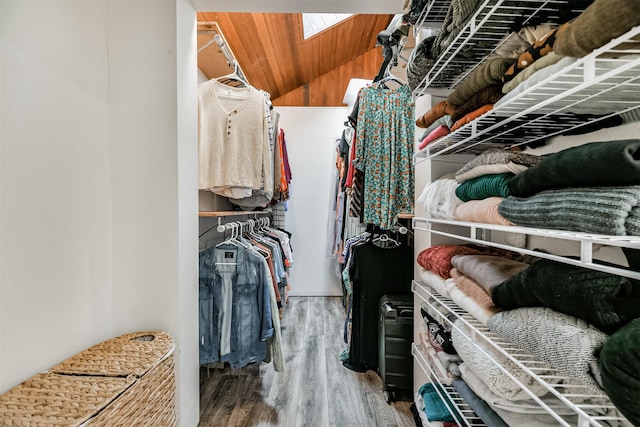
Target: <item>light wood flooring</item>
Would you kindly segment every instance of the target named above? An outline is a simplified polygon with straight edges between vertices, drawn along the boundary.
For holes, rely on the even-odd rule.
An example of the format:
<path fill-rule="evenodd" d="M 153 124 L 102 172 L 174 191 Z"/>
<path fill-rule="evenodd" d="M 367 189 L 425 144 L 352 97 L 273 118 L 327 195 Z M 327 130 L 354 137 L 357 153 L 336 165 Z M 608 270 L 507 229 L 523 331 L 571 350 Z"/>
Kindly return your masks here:
<path fill-rule="evenodd" d="M 318 427 L 349 426 L 412 427 L 416 425 L 409 409 L 411 402 L 395 402 L 389 405 L 384 400 L 382 393 L 382 381 L 375 372 L 359 373 L 346 369 L 338 358 L 346 346 L 342 338 L 345 312 L 340 297 L 291 297 L 282 322 L 283 347 L 285 352 L 286 368 L 284 372 L 274 372 L 272 364 L 262 363 L 250 365 L 241 369 L 200 369 L 200 427 L 247 426 L 301 426 Z"/>

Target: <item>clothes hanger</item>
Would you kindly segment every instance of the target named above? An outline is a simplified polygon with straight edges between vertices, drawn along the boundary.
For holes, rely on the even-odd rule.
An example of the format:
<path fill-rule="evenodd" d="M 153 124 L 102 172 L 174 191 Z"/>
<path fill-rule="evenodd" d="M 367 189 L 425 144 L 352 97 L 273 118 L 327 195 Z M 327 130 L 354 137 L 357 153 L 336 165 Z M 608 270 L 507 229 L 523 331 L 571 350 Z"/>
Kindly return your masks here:
<path fill-rule="evenodd" d="M 217 81 L 223 84 L 229 85 L 228 83 L 231 81 L 235 81 L 241 84 L 233 87 L 240 87 L 242 86 L 247 87 L 251 86 L 249 84 L 240 71 L 237 62 L 233 61 L 234 72 L 223 76 L 213 78 Z"/>
<path fill-rule="evenodd" d="M 380 243 L 379 247 L 386 248 L 391 247 L 388 245 L 393 245 L 393 247 L 397 247 L 401 244 L 396 240 L 392 238 L 390 238 L 387 234 L 383 233 L 380 234 L 371 240 L 374 243 Z"/>

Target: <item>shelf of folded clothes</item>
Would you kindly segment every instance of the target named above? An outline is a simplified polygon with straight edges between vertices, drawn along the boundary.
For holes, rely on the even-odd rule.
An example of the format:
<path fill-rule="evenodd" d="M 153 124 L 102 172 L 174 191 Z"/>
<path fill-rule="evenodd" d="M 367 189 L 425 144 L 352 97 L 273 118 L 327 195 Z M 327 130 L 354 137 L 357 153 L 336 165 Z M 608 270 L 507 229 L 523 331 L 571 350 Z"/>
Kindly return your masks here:
<path fill-rule="evenodd" d="M 614 265 L 610 263 L 603 263 L 593 259 L 593 253 L 598 249 L 607 246 L 640 250 L 640 236 L 621 236 L 601 235 L 572 231 L 536 228 L 511 225 L 488 224 L 484 223 L 418 217 L 413 219 L 413 228 L 463 241 L 516 251 L 525 254 L 600 271 L 640 280 L 640 272 L 629 267 Z M 512 235 L 535 236 L 546 238 L 548 242 L 556 241 L 565 244 L 574 244 L 576 250 L 580 255 L 575 257 L 553 254 L 541 249 L 529 249 L 515 246 L 504 243 L 494 242 L 490 240 L 491 231 L 503 232 Z"/>
<path fill-rule="evenodd" d="M 491 104 L 484 105 L 482 110 L 475 110 L 454 122 L 448 131 L 427 145 L 421 144 L 421 149 L 415 155 L 416 162 L 443 154 L 460 153 L 478 153 L 490 148 L 510 148 L 541 143 L 547 138 L 562 134 L 581 134 L 596 126 L 603 128 L 621 124 L 620 116 L 625 113 L 636 112 L 640 109 L 640 36 L 640 26 L 636 26 L 624 34 L 581 58 L 568 57 L 551 53 L 537 60 L 501 88 L 504 95 L 492 99 Z M 620 49 L 629 45 L 636 49 Z M 472 97 L 464 102 L 473 102 Z"/>
<path fill-rule="evenodd" d="M 479 320 L 458 306 L 455 298 L 473 299 L 457 290 L 449 296 L 450 288 L 441 277 L 425 270 L 424 279 L 426 284 L 414 281 L 412 287 L 413 293 L 434 310 L 438 321 L 451 327 L 452 342 L 463 362 L 460 366 L 463 379 L 476 394 L 482 399 L 509 425 L 631 426 L 596 384 L 599 379 L 595 372 L 593 361 L 608 336 L 586 323 L 546 308 L 529 308 L 499 311 L 484 322 Z M 562 362 L 554 366 L 520 347 L 524 342 L 538 347 L 540 353 Z M 541 326 L 549 333 L 533 337 L 530 333 L 540 333 Z M 547 346 L 536 342 L 548 339 Z M 574 330 L 575 334 L 567 335 L 569 329 Z"/>
<path fill-rule="evenodd" d="M 478 416 L 469 405 L 456 390 L 452 384 L 447 384 L 443 383 L 432 367 L 431 362 L 427 358 L 420 344 L 416 345 L 415 342 L 412 346 L 412 354 L 420 367 L 425 374 L 432 382 L 424 385 L 420 388 L 419 394 L 429 393 L 434 396 L 438 397 L 444 406 L 449 412 L 457 424 L 467 427 L 481 427 L 486 425 Z M 415 406 L 422 407 L 418 402 Z M 431 384 L 426 391 L 427 384 Z"/>
<path fill-rule="evenodd" d="M 415 66 L 409 65 L 421 78 L 410 82 L 415 96 L 423 95 L 431 88 L 453 88 L 502 44 L 514 30 L 531 22 L 556 22 L 560 19 L 568 19 L 581 11 L 584 2 L 575 3 L 572 8 L 565 7 L 572 2 L 565 0 L 474 0 L 460 1 L 449 1 L 449 6 L 442 20 L 441 30 L 437 35 L 424 40 L 416 49 Z M 441 14 L 425 13 L 422 22 L 440 19 Z M 437 2 L 429 2 L 425 10 L 431 6 L 435 8 Z M 446 2 L 441 3 L 438 10 L 442 10 Z M 568 12 L 563 14 L 558 12 L 563 9 Z"/>

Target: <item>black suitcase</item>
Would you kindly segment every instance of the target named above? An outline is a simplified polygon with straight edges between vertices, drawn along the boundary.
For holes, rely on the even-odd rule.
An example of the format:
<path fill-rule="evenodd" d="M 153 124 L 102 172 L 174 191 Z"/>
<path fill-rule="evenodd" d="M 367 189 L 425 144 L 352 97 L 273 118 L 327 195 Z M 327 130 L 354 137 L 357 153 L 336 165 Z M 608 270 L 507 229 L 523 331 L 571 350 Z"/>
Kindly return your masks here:
<path fill-rule="evenodd" d="M 413 401 L 413 359 L 411 353 L 411 346 L 413 339 L 413 294 L 407 295 L 383 295 L 379 301 L 379 320 L 378 324 L 379 364 L 378 372 L 384 384 L 383 393 L 386 401 L 402 400 Z"/>

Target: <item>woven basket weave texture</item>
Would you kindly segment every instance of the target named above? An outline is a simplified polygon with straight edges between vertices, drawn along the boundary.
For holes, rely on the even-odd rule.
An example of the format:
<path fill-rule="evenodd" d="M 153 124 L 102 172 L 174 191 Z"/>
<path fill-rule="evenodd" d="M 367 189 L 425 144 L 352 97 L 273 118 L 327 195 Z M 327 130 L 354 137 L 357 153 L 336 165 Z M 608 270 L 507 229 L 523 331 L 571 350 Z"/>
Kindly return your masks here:
<path fill-rule="evenodd" d="M 174 344 L 170 335 L 163 332 L 140 332 L 116 337 L 96 345 L 55 366 L 47 372 L 38 374 L 0 396 L 0 427 L 78 426 L 133 426 L 168 427 L 176 425 Z"/>

